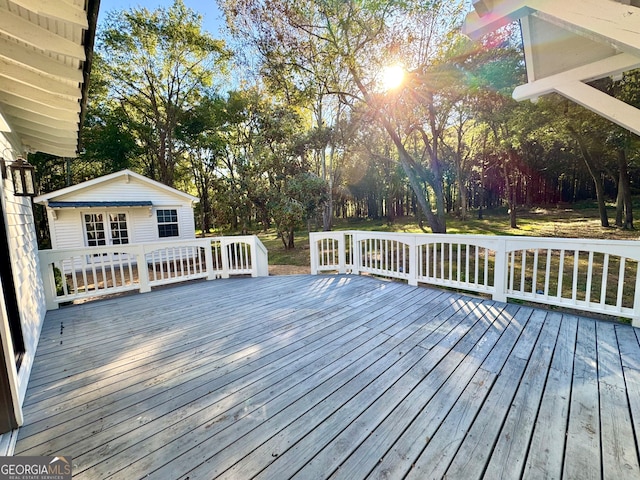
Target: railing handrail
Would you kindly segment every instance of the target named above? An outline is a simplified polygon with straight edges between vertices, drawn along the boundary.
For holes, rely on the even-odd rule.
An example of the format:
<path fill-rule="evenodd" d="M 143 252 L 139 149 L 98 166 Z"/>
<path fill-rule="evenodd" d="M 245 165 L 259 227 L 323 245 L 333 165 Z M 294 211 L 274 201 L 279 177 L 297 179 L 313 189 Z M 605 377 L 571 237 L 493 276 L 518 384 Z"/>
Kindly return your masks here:
<path fill-rule="evenodd" d="M 407 280 L 412 285 L 423 283 L 488 294 L 495 300 L 502 301 L 512 298 L 631 318 L 635 327 L 640 325 L 640 245 L 637 241 L 538 237 L 449 234 L 427 234 L 357 230 L 310 233 L 311 272 L 334 271 L 341 273 L 365 273 Z"/>
<path fill-rule="evenodd" d="M 183 240 L 171 240 L 139 244 L 111 245 L 89 247 L 40 250 L 39 255 L 48 309 L 57 308 L 60 303 L 88 297 L 97 297 L 129 290 L 150 291 L 151 287 L 200 278 L 227 278 L 232 275 L 268 276 L 268 251 L 256 235 L 238 236 L 222 236 Z M 62 293 L 58 292 L 56 286 L 56 268 L 61 283 Z"/>
<path fill-rule="evenodd" d="M 422 233 L 396 232 L 369 231 L 367 230 L 336 230 L 325 232 L 311 232 L 308 234 L 312 237 L 334 236 L 340 237 L 346 234 L 362 237 L 370 236 L 381 237 L 385 237 L 394 236 L 408 238 L 417 238 L 431 242 L 443 239 L 448 241 L 452 238 L 457 238 L 472 239 L 485 242 L 502 241 L 523 242 L 530 241 L 554 243 L 573 245 L 578 244 L 598 245 L 609 248 L 612 244 L 624 247 L 640 248 L 640 243 L 636 240 L 613 240 L 578 238 L 566 238 L 544 237 L 517 235 L 492 235 L 470 234 L 444 234 Z"/>

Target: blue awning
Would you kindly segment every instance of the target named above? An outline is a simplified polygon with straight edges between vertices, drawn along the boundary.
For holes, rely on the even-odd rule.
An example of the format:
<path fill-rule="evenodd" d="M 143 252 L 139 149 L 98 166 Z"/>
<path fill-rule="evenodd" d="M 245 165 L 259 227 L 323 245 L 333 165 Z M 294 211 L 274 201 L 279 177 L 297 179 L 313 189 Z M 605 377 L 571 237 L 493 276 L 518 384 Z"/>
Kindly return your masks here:
<path fill-rule="evenodd" d="M 154 204 L 150 201 L 95 201 L 75 202 L 53 201 L 49 201 L 47 205 L 51 208 L 94 208 L 117 207 L 149 207 Z"/>

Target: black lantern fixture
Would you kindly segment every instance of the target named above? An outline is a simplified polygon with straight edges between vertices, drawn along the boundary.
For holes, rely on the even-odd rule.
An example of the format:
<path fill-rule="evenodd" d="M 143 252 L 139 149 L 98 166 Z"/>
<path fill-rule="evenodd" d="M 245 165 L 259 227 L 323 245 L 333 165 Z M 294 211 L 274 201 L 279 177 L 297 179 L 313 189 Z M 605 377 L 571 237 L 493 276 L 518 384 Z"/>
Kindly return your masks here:
<path fill-rule="evenodd" d="M 0 164 L 2 168 L 2 177 L 7 178 L 6 173 L 8 169 L 11 173 L 11 176 L 14 188 L 14 196 L 27 196 L 31 197 L 35 196 L 35 178 L 34 174 L 35 170 L 34 166 L 30 164 L 19 155 L 17 159 L 7 165 L 7 160 L 1 159 Z"/>
<path fill-rule="evenodd" d="M 19 156 L 15 161 L 11 163 L 9 167 L 13 181 L 14 189 L 14 195 L 19 196 L 27 196 L 31 197 L 35 196 L 35 176 L 34 178 L 35 167 Z"/>

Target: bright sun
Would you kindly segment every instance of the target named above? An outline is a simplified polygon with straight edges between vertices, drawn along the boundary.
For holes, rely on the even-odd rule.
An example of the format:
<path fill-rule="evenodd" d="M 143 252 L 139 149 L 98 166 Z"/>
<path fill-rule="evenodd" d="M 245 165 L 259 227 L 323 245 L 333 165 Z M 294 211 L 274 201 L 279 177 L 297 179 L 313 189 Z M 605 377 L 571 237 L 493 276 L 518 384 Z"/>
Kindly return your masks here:
<path fill-rule="evenodd" d="M 382 71 L 382 87 L 384 91 L 393 90 L 399 87 L 403 82 L 405 75 L 405 71 L 403 67 L 398 64 L 393 65 L 384 67 Z"/>

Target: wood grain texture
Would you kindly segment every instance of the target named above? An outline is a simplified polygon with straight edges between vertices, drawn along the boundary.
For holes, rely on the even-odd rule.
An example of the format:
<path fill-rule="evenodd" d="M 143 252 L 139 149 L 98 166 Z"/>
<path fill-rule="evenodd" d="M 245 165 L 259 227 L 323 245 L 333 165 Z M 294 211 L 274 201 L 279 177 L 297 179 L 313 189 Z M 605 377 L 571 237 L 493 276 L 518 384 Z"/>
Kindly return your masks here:
<path fill-rule="evenodd" d="M 65 308 L 47 314 L 24 407 L 26 424 L 20 431 L 16 449 L 17 455 L 53 455 L 61 452 L 74 457 L 74 478 L 190 478 L 272 478 L 411 478 L 420 479 L 567 478 L 635 478 L 638 474 L 637 434 L 640 423 L 640 345 L 636 329 L 569 315 L 360 276 L 309 276 L 300 275 L 199 282 Z"/>

